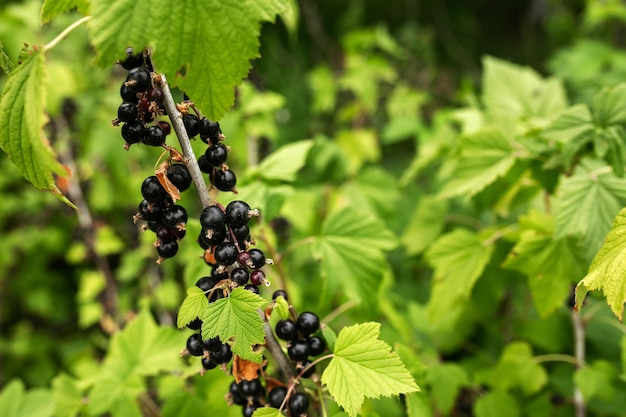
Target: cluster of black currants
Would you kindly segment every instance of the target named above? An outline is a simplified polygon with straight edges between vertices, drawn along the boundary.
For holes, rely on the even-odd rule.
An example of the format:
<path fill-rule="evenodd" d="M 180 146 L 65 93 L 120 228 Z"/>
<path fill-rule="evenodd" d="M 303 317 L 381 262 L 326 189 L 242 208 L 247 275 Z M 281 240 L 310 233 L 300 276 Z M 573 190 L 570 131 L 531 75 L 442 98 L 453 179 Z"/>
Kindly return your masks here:
<path fill-rule="evenodd" d="M 138 211 L 134 218 L 135 222 L 140 219 L 147 221 L 145 229 L 149 229 L 157 235 L 155 245 L 159 257 L 156 263 L 161 263 L 163 259 L 174 257 L 178 251 L 178 241 L 186 235 L 186 224 L 188 220 L 188 216 L 184 207 L 174 204 L 173 200 L 157 176 L 153 175 L 146 178 L 142 183 L 141 190 L 143 198 L 138 207 Z M 168 182 L 182 192 L 190 187 L 192 179 L 187 167 L 183 164 L 170 164 L 164 172 Z"/>
<path fill-rule="evenodd" d="M 221 365 L 225 367 L 231 360 L 233 356 L 230 345 L 226 343 L 222 343 L 218 337 L 203 340 L 199 332 L 189 336 L 186 343 L 186 353 L 193 356 L 202 357 L 201 360 L 202 366 L 204 371 L 213 369 Z"/>
<path fill-rule="evenodd" d="M 142 53 L 134 54 L 132 48 L 127 48 L 127 58 L 119 63 L 123 68 L 129 70 L 126 80 L 121 84 L 120 93 L 123 102 L 118 109 L 117 118 L 112 121 L 116 126 L 122 123 L 121 134 L 126 143 L 125 146 L 127 150 L 132 144 L 141 143 L 152 146 L 161 146 L 165 144 L 166 137 L 172 129 L 167 121 L 155 121 L 155 116 L 163 115 L 165 111 L 162 105 L 165 93 L 154 83 L 153 77 L 154 73 L 149 56 Z"/>

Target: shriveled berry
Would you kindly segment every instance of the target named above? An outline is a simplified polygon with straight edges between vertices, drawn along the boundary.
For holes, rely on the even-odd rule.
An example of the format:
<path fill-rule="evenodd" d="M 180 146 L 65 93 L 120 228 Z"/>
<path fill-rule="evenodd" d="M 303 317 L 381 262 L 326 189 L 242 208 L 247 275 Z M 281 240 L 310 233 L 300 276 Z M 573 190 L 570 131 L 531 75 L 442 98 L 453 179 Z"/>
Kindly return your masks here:
<path fill-rule="evenodd" d="M 225 211 L 226 215 L 226 220 L 230 227 L 239 227 L 247 224 L 249 220 L 250 216 L 250 206 L 246 202 L 239 200 L 234 200 L 229 203 L 226 207 Z"/>
<path fill-rule="evenodd" d="M 188 136 L 191 138 L 196 136 L 198 133 L 199 125 L 197 116 L 193 114 L 187 113 L 182 118 L 184 126 Z"/>
<path fill-rule="evenodd" d="M 142 67 L 135 67 L 130 70 L 127 76 L 125 84 L 132 90 L 138 92 L 143 92 L 147 90 L 151 85 L 151 81 L 150 72 L 146 68 Z"/>
<path fill-rule="evenodd" d="M 138 115 L 138 109 L 136 105 L 128 102 L 123 102 L 118 108 L 118 113 L 117 111 L 118 119 L 122 122 L 130 122 L 136 120 Z"/>
<path fill-rule="evenodd" d="M 186 344 L 186 347 L 189 353 L 193 356 L 202 356 L 204 352 L 201 337 L 199 333 L 195 333 L 188 337 Z"/>
<path fill-rule="evenodd" d="M 229 169 L 225 170 L 219 170 L 215 173 L 214 178 L 214 184 L 217 189 L 221 191 L 231 191 L 235 188 L 237 181 L 236 175 Z"/>
<path fill-rule="evenodd" d="M 233 282 L 240 286 L 247 284 L 250 277 L 250 276 L 247 269 L 245 268 L 236 268 L 231 271 L 230 278 Z"/>
<path fill-rule="evenodd" d="M 161 258 L 170 258 L 176 255 L 176 254 L 178 250 L 178 244 L 176 240 L 172 240 L 174 241 L 164 242 L 158 245 L 157 248 L 157 252 Z"/>
<path fill-rule="evenodd" d="M 221 143 L 217 143 L 219 144 L 209 146 L 206 150 L 204 155 L 208 163 L 214 167 L 220 168 L 227 160 L 228 152 L 226 146 Z"/>
<path fill-rule="evenodd" d="M 296 339 L 298 335 L 297 332 L 297 328 L 295 322 L 289 319 L 285 319 L 278 321 L 275 328 L 276 334 L 280 339 L 289 341 Z"/>
<path fill-rule="evenodd" d="M 309 405 L 309 400 L 307 395 L 303 393 L 299 392 L 295 392 L 289 399 L 288 404 L 288 409 L 291 417 L 298 417 L 307 412 Z"/>
<path fill-rule="evenodd" d="M 236 261 L 238 252 L 234 244 L 227 242 L 221 242 L 216 248 L 214 254 L 216 262 L 220 265 L 227 266 L 232 264 Z"/>
<path fill-rule="evenodd" d="M 286 396 L 287 392 L 287 388 L 279 385 L 280 386 L 276 386 L 269 391 L 268 398 L 268 402 L 271 407 L 276 408 L 280 408 Z"/>
<path fill-rule="evenodd" d="M 320 324 L 319 317 L 315 313 L 311 312 L 302 312 L 298 317 L 296 324 L 301 333 L 305 336 L 312 334 L 319 330 Z"/>
<path fill-rule="evenodd" d="M 287 349 L 288 356 L 295 361 L 302 361 L 306 360 L 310 353 L 310 349 L 308 343 L 304 340 L 293 340 Z"/>
<path fill-rule="evenodd" d="M 162 146 L 166 141 L 166 137 L 165 133 L 158 125 L 154 125 L 147 128 L 145 131 L 143 138 L 143 143 L 150 146 Z"/>
<path fill-rule="evenodd" d="M 221 228 L 225 227 L 226 219 L 226 215 L 224 211 L 220 207 L 216 206 L 209 206 L 204 208 L 201 214 L 200 218 L 200 222 L 203 227 L 210 228 Z"/>
<path fill-rule="evenodd" d="M 124 124 L 121 129 L 121 133 L 122 137 L 127 143 L 132 144 L 140 142 L 143 138 L 145 130 L 144 126 L 141 122 L 137 121 L 132 121 Z"/>
<path fill-rule="evenodd" d="M 187 190 L 190 186 L 192 182 L 191 176 L 187 168 L 184 164 L 172 164 L 167 169 L 166 174 L 171 183 L 181 192 Z"/>

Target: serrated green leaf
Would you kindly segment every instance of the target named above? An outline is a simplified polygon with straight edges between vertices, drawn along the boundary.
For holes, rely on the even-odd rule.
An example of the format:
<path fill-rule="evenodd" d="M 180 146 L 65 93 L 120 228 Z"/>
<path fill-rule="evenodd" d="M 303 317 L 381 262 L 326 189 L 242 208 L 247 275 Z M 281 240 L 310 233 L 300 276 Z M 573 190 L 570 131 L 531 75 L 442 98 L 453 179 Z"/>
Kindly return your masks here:
<path fill-rule="evenodd" d="M 495 391 L 497 392 L 490 392 L 478 398 L 474 406 L 474 409 L 476 417 L 500 417 L 504 415 L 508 417 L 518 417 L 520 414 L 519 406 L 516 400 L 512 395 L 502 392 Z"/>
<path fill-rule="evenodd" d="M 130 373 L 126 375 L 119 373 L 107 372 L 109 374 L 98 380 L 89 394 L 88 410 L 94 414 L 98 414 L 111 413 L 113 417 L 140 417 L 143 416 L 136 400 L 139 395 L 145 390 L 144 383 L 139 375 Z"/>
<path fill-rule="evenodd" d="M 219 336 L 223 342 L 230 341 L 233 353 L 247 360 L 261 363 L 263 354 L 253 351 L 253 346 L 263 344 L 265 340 L 265 336 L 262 319 L 258 311 L 266 302 L 263 298 L 238 286 L 231 292 L 229 296 L 210 303 L 203 316 L 202 335 L 203 339 Z"/>
<path fill-rule="evenodd" d="M 530 117 L 534 117 L 544 120 L 549 119 L 557 114 L 567 106 L 565 90 L 560 80 L 554 79 L 544 79 L 533 69 L 517 65 L 488 56 L 482 59 L 484 68 L 483 85 L 483 93 L 482 100 L 486 108 L 487 113 L 504 128 L 510 128 L 511 124 Z"/>
<path fill-rule="evenodd" d="M 526 342 L 514 342 L 507 346 L 501 356 L 498 363 L 492 371 L 490 379 L 490 385 L 495 389 L 505 391 L 518 386 L 526 395 L 530 395 L 539 391 L 548 381 L 547 373 L 543 367 L 534 361 L 531 348 Z"/>
<path fill-rule="evenodd" d="M 270 407 L 260 407 L 262 408 L 257 408 L 252 415 L 252 417 L 283 417 L 284 415 L 278 409 Z"/>
<path fill-rule="evenodd" d="M 75 9 L 77 9 L 81 14 L 86 15 L 89 8 L 89 3 L 85 0 L 44 0 L 44 2 L 41 11 L 41 21 L 42 25 L 47 23 L 55 17 L 65 12 Z"/>
<path fill-rule="evenodd" d="M 14 67 L 14 64 L 9 57 L 5 52 L 2 42 L 0 42 L 0 67 L 4 72 L 8 74 L 11 73 Z"/>
<path fill-rule="evenodd" d="M 66 175 L 64 168 L 56 159 L 54 152 L 43 134 L 43 127 L 46 121 L 44 113 L 46 76 L 44 55 L 40 52 L 34 52 L 10 74 L 4 86 L 0 103 L 0 146 L 9 156 L 20 172 L 25 178 L 39 189 L 51 191 L 57 195 L 61 194 L 54 182 L 53 173 L 59 175 Z"/>
<path fill-rule="evenodd" d="M 195 286 L 187 289 L 187 296 L 183 301 L 178 313 L 177 322 L 177 327 L 182 328 L 198 317 L 202 317 L 209 304 L 205 292 Z"/>
<path fill-rule="evenodd" d="M 293 182 L 296 178 L 296 173 L 304 166 L 309 151 L 313 145 L 313 141 L 305 140 L 286 145 L 280 148 L 271 154 L 261 162 L 258 168 L 261 177 L 267 180 L 276 180 L 289 182 Z"/>
<path fill-rule="evenodd" d="M 447 201 L 438 199 L 432 196 L 423 196 L 419 201 L 401 237 L 401 241 L 408 255 L 417 255 L 421 253 L 438 237 L 442 230 L 449 203 Z"/>
<path fill-rule="evenodd" d="M 349 207 L 345 207 L 332 213 L 325 219 L 320 236 L 316 236 L 313 245 L 313 257 L 321 262 L 322 277 L 328 280 L 328 285 L 341 287 L 345 295 L 356 301 L 363 301 L 372 300 L 387 265 L 383 251 L 392 249 L 396 244 L 395 237 L 377 217 L 361 213 Z"/>
<path fill-rule="evenodd" d="M 323 373 L 321 379 L 323 384 L 327 385 L 330 393 L 334 400 L 352 417 L 356 416 L 365 398 L 375 398 L 419 391 L 419 388 L 398 357 L 384 341 L 378 339 L 380 332 L 380 323 L 371 322 L 345 327 L 340 331 L 335 345 L 334 356 Z"/>
<path fill-rule="evenodd" d="M 52 395 L 48 390 L 40 389 L 33 389 L 26 392 L 22 381 L 14 379 L 4 386 L 0 394 L 0 415 L 3 417 L 30 417 L 34 416 L 41 417 L 49 417 L 53 415 L 54 411 L 54 407 L 52 401 Z"/>
<path fill-rule="evenodd" d="M 289 304 L 285 298 L 281 295 L 281 296 L 277 297 L 274 302 L 275 302 L 273 310 L 272 309 L 272 314 L 277 314 L 278 319 L 287 319 L 289 316 Z"/>
<path fill-rule="evenodd" d="M 564 166 L 569 167 L 578 151 L 586 144 L 593 141 L 594 129 L 591 112 L 586 105 L 580 104 L 571 107 L 561 113 L 551 125 L 540 134 L 549 141 L 554 141 L 562 145 L 561 156 Z"/>
<path fill-rule="evenodd" d="M 276 14 L 284 12 L 287 7 L 287 0 L 260 0 L 252 1 L 230 0 L 211 0 L 200 2 L 174 2 L 167 0 L 91 0 L 92 19 L 89 23 L 92 41 L 98 52 L 97 62 L 103 66 L 112 65 L 115 60 L 123 58 L 125 49 L 128 45 L 138 51 L 147 46 L 154 48 L 153 60 L 158 71 L 165 74 L 169 83 L 185 91 L 208 118 L 218 121 L 226 110 L 232 106 L 234 99 L 234 87 L 248 74 L 251 60 L 258 57 L 260 22 L 273 20 Z M 167 22 L 167 24 L 154 24 L 154 22 Z"/>
<path fill-rule="evenodd" d="M 626 122 L 626 106 L 623 105 L 626 100 L 626 84 L 621 84 L 614 87 L 606 87 L 600 92 L 594 98 L 591 108 L 594 124 L 600 127 L 605 127 L 617 124 L 622 124 Z"/>
<path fill-rule="evenodd" d="M 455 160 L 456 164 L 449 180 L 440 192 L 440 197 L 447 198 L 463 195 L 468 198 L 479 192 L 499 178 L 505 175 L 513 165 L 516 158 L 512 142 L 497 128 L 486 128 L 472 134 L 461 137 L 458 146 L 458 156 Z"/>
<path fill-rule="evenodd" d="M 612 221 L 618 212 L 626 203 L 626 179 L 616 177 L 607 166 L 598 161 L 586 159 L 582 161 L 575 171 L 573 176 L 563 179 L 557 193 L 557 200 L 554 207 L 555 219 L 555 239 L 559 239 L 569 235 L 581 237 L 586 259 L 591 260 L 598 251 L 604 238 L 610 229 Z"/>
<path fill-rule="evenodd" d="M 445 318 L 448 312 L 453 306 L 466 303 L 476 281 L 480 276 L 489 261 L 495 246 L 484 244 L 484 238 L 477 234 L 464 229 L 457 229 L 442 236 L 434 242 L 425 254 L 426 259 L 434 269 L 434 277 L 432 293 L 428 306 L 430 319 L 437 321 Z"/>
<path fill-rule="evenodd" d="M 83 394 L 78 385 L 77 380 L 65 374 L 59 374 L 52 382 L 52 390 L 55 412 L 56 417 L 75 417 L 84 406 L 83 398 Z"/>
<path fill-rule="evenodd" d="M 617 214 L 612 228 L 606 237 L 602 246 L 590 265 L 588 273 L 578 284 L 576 288 L 576 308 L 580 309 L 588 291 L 595 290 L 602 291 L 608 304 L 615 315 L 621 320 L 626 299 L 626 207 Z"/>
<path fill-rule="evenodd" d="M 528 275 L 531 292 L 537 310 L 542 317 L 546 317 L 562 305 L 569 294 L 572 282 L 583 276 L 585 265 L 580 256 L 575 240 L 570 238 L 555 239 L 552 237 L 553 221 L 549 218 L 548 228 L 524 230 L 502 266 Z M 527 217 L 537 215 L 536 211 Z"/>
<path fill-rule="evenodd" d="M 574 375 L 574 381 L 582 393 L 586 402 L 596 397 L 609 401 L 613 400 L 615 395 L 615 389 L 612 381 L 616 374 L 615 367 L 607 361 L 601 360 L 597 360 L 590 366 L 586 366 L 577 370 Z"/>
<path fill-rule="evenodd" d="M 460 388 L 468 384 L 469 380 L 467 373 L 460 365 L 444 363 L 442 364 L 436 364 L 429 368 L 427 372 L 426 381 L 431 387 L 431 395 L 437 405 L 438 410 L 443 414 L 448 414 L 454 405 L 459 392 Z"/>

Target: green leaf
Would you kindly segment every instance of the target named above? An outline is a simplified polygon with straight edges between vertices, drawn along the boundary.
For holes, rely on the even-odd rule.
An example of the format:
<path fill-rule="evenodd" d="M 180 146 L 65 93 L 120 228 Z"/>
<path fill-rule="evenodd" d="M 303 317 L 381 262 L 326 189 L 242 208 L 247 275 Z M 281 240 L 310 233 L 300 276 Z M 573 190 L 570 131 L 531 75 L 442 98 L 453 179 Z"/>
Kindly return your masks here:
<path fill-rule="evenodd" d="M 566 168 L 570 166 L 575 156 L 578 152 L 585 144 L 593 141 L 594 129 L 591 112 L 586 105 L 580 104 L 571 107 L 561 113 L 557 119 L 546 129 L 540 134 L 549 141 L 554 141 L 562 145 L 562 157 Z"/>
<path fill-rule="evenodd" d="M 458 145 L 458 156 L 455 160 L 456 164 L 449 180 L 440 192 L 440 197 L 447 198 L 463 195 L 468 198 L 479 192 L 499 178 L 505 175 L 513 165 L 516 159 L 512 143 L 501 130 L 494 128 L 486 128 L 471 134 L 462 136 Z"/>
<path fill-rule="evenodd" d="M 460 388 L 469 384 L 469 379 L 466 372 L 461 366 L 454 364 L 436 364 L 429 368 L 426 378 L 426 382 L 431 386 L 431 394 L 441 413 L 446 414 L 450 413 L 458 395 Z"/>
<path fill-rule="evenodd" d="M 335 345 L 334 356 L 323 373 L 321 379 L 323 384 L 327 385 L 330 393 L 334 400 L 352 417 L 356 416 L 363 403 L 365 398 L 375 398 L 419 391 L 419 388 L 398 357 L 384 341 L 378 339 L 380 331 L 380 323 L 369 322 L 346 327 L 340 331 Z"/>
<path fill-rule="evenodd" d="M 40 52 L 34 52 L 10 74 L 4 86 L 0 103 L 0 147 L 7 153 L 22 175 L 37 188 L 51 191 L 58 196 L 62 195 L 54 183 L 53 174 L 66 175 L 64 168 L 58 161 L 48 141 L 43 135 L 42 130 L 46 120 L 44 113 L 46 76 L 44 55 Z"/>
<path fill-rule="evenodd" d="M 87 15 L 89 8 L 89 3 L 85 0 L 44 0 L 44 2 L 41 11 L 41 23 L 42 25 L 47 23 L 55 17 L 65 12 L 76 9 L 83 15 Z"/>
<path fill-rule="evenodd" d="M 199 2 L 180 2 L 165 0 L 91 0 L 91 11 L 93 18 L 89 23 L 92 41 L 98 52 L 97 62 L 103 66 L 111 66 L 116 59 L 124 58 L 125 47 L 131 46 L 138 51 L 147 46 L 154 49 L 153 60 L 158 71 L 166 75 L 168 82 L 186 92 L 207 117 L 218 121 L 234 101 L 234 88 L 249 72 L 251 60 L 259 56 L 259 37 L 261 22 L 273 20 L 276 14 L 284 12 L 288 4 L 286 0 L 264 0 L 250 1 L 230 0 L 211 0 Z M 167 22 L 167 24 L 154 24 L 154 22 Z"/>
<path fill-rule="evenodd" d="M 433 414 L 428 397 L 422 392 L 416 392 L 405 395 L 406 407 L 408 417 L 433 417 Z"/>
<path fill-rule="evenodd" d="M 576 385 L 581 391 L 585 400 L 588 401 L 595 397 L 601 398 L 608 401 L 612 401 L 615 396 L 615 389 L 612 382 L 616 373 L 614 365 L 607 361 L 603 360 L 597 360 L 590 366 L 586 366 L 576 371 L 574 375 L 574 381 Z"/>
<path fill-rule="evenodd" d="M 497 391 L 495 392 L 490 392 L 478 398 L 474 405 L 474 409 L 476 417 L 498 417 L 505 415 L 508 417 L 518 417 L 520 414 L 520 409 L 515 397 L 506 393 Z"/>
<path fill-rule="evenodd" d="M 316 236 L 313 245 L 313 257 L 321 262 L 322 277 L 328 280 L 329 285 L 342 287 L 343 293 L 356 301 L 372 300 L 384 272 L 387 267 L 384 251 L 392 249 L 396 243 L 393 233 L 385 227 L 379 219 L 371 215 L 361 213 L 349 207 L 333 212 L 325 219 L 320 236 Z"/>
<path fill-rule="evenodd" d="M 610 229 L 612 221 L 618 212 L 626 203 L 626 180 L 615 176 L 607 166 L 598 161 L 586 159 L 582 161 L 575 171 L 573 176 L 563 179 L 557 193 L 557 200 L 554 207 L 555 219 L 555 239 L 559 239 L 569 235 L 582 237 L 583 246 L 586 259 L 591 260 L 598 251 L 604 238 Z"/>
<path fill-rule="evenodd" d="M 448 311 L 456 305 L 463 304 L 468 300 L 476 280 L 480 277 L 494 250 L 494 246 L 484 244 L 484 238 L 477 234 L 465 229 L 457 229 L 442 236 L 434 242 L 425 254 L 426 259 L 434 269 L 434 279 L 432 292 L 428 307 L 431 319 L 437 321 L 444 319 Z"/>
<path fill-rule="evenodd" d="M 553 229 L 553 222 L 551 217 L 532 211 L 527 217 L 545 217 L 546 227 L 527 229 L 520 234 L 520 238 L 509 254 L 502 266 L 528 275 L 531 292 L 537 310 L 542 317 L 546 317 L 563 304 L 569 293 L 572 281 L 577 280 L 584 275 L 585 264 L 581 258 L 574 239 L 568 238 L 554 239 L 552 235 Z"/>
<path fill-rule="evenodd" d="M 54 406 L 52 402 L 52 395 L 49 391 L 42 389 L 34 389 L 29 391 L 25 391 L 23 382 L 19 380 L 12 380 L 5 385 L 0 393 L 0 415 L 3 417 L 30 417 L 34 416 L 41 417 L 49 417 L 53 415 L 54 411 Z"/>
<path fill-rule="evenodd" d="M 238 286 L 228 296 L 210 304 L 203 317 L 202 334 L 203 339 L 219 336 L 222 341 L 231 343 L 233 353 L 247 360 L 261 363 L 263 354 L 253 351 L 253 345 L 264 344 L 265 336 L 262 319 L 258 311 L 266 302 L 263 298 Z"/>
<path fill-rule="evenodd" d="M 528 396 L 537 392 L 547 383 L 548 379 L 545 369 L 533 360 L 531 347 L 526 342 L 515 342 L 508 345 L 502 354 L 498 363 L 491 373 L 490 384 L 493 388 L 503 391 L 518 387 Z"/>
<path fill-rule="evenodd" d="M 410 219 L 401 237 L 401 241 L 408 255 L 417 255 L 422 253 L 440 234 L 443 229 L 445 217 L 448 210 L 449 202 L 430 196 L 424 196 L 420 198 L 417 206 Z"/>
<path fill-rule="evenodd" d="M 262 407 L 256 409 L 253 414 L 252 417 L 283 417 L 284 415 L 278 409 L 270 407 Z"/>
<path fill-rule="evenodd" d="M 274 302 L 275 304 L 273 310 L 272 309 L 272 314 L 277 314 L 278 319 L 287 319 L 289 316 L 289 304 L 285 298 L 281 295 L 276 298 Z"/>
<path fill-rule="evenodd" d="M 554 79 L 544 79 L 533 69 L 516 65 L 487 56 L 483 60 L 484 73 L 483 80 L 483 93 L 482 100 L 488 113 L 493 119 L 498 121 L 501 127 L 510 128 L 511 124 L 530 117 L 537 118 L 541 121 L 551 118 L 565 108 L 567 104 L 565 90 L 560 80 Z"/>
<path fill-rule="evenodd" d="M 293 182 L 296 178 L 296 173 L 304 166 L 309 151 L 313 145 L 313 141 L 307 140 L 297 142 L 288 144 L 280 148 L 271 154 L 260 163 L 258 169 L 262 178 L 266 180 L 276 180 L 289 182 Z"/>
<path fill-rule="evenodd" d="M 10 74 L 14 68 L 14 64 L 9 57 L 5 52 L 2 42 L 0 42 L 0 67 L 5 73 Z"/>
<path fill-rule="evenodd" d="M 613 227 L 605 238 L 604 243 L 593 260 L 587 274 L 578 284 L 576 288 L 576 308 L 580 309 L 588 291 L 595 290 L 602 291 L 608 304 L 613 312 L 621 321 L 626 299 L 626 255 L 626 207 L 617 214 Z"/>
<path fill-rule="evenodd" d="M 53 393 L 53 398 L 55 409 L 55 415 L 58 417 L 75 417 L 84 406 L 82 391 L 79 389 L 77 380 L 65 374 L 60 374 L 52 381 Z"/>
<path fill-rule="evenodd" d="M 198 317 L 201 317 L 208 307 L 209 303 L 205 293 L 198 287 L 194 286 L 187 289 L 187 294 L 180 308 L 177 319 L 177 327 L 182 328 Z"/>
<path fill-rule="evenodd" d="M 90 413 L 97 414 L 111 413 L 113 417 L 141 417 L 142 415 L 136 399 L 145 389 L 143 381 L 139 375 L 130 373 L 123 375 L 122 372 L 111 372 L 116 368 L 109 368 L 105 375 L 97 381 L 90 393 L 88 407 Z"/>

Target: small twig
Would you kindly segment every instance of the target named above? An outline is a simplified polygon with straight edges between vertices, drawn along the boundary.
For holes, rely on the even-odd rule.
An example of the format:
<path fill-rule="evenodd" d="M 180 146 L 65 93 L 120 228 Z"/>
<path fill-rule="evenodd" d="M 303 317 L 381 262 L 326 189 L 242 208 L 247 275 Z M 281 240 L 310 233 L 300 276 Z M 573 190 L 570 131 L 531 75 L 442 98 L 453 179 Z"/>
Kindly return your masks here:
<path fill-rule="evenodd" d="M 266 342 L 266 346 L 270 353 L 275 359 L 285 378 L 290 380 L 290 379 L 295 377 L 294 371 L 290 364 L 281 347 L 279 343 L 274 336 L 272 329 L 269 323 L 266 319 L 263 311 L 259 310 L 259 313 L 263 319 L 264 323 L 265 338 Z"/>
<path fill-rule="evenodd" d="M 576 312 L 572 310 L 571 314 L 574 332 L 575 351 L 575 355 L 577 362 L 576 369 L 579 369 L 583 367 L 585 362 L 585 329 L 582 320 Z M 575 384 L 574 389 L 574 404 L 576 417 L 585 417 L 586 414 L 584 398 L 580 389 Z"/>
<path fill-rule="evenodd" d="M 75 29 L 87 21 L 91 19 L 91 16 L 85 16 L 75 22 L 69 26 L 58 35 L 51 41 L 44 46 L 43 49 L 44 52 L 51 49 L 57 45 L 61 41 L 66 37 Z"/>

